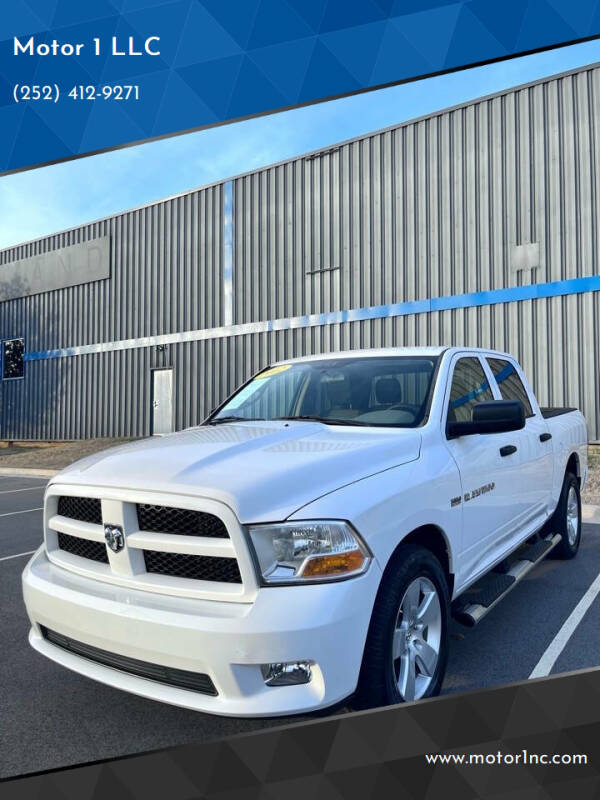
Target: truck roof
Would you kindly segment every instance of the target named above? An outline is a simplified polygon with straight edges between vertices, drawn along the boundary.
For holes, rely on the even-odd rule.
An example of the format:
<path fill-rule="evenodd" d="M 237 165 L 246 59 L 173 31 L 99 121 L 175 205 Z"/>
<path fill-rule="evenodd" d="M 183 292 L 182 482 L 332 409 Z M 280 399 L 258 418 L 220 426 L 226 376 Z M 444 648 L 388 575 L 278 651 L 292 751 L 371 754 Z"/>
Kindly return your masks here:
<path fill-rule="evenodd" d="M 508 356 L 508 354 L 486 348 L 479 348 L 463 346 L 423 346 L 419 347 L 395 347 L 346 350 L 289 359 L 283 359 L 274 363 L 281 364 L 320 360 L 329 360 L 346 357 L 366 357 L 397 356 L 436 357 L 445 352 L 461 352 L 466 351 L 470 352 L 493 353 L 503 356 Z"/>

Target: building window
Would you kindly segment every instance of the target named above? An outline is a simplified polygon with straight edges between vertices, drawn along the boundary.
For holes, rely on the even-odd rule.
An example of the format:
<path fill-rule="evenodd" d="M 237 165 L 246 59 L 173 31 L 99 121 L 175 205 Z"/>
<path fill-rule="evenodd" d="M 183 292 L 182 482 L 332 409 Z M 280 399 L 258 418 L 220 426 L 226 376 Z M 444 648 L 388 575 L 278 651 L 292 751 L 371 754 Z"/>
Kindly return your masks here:
<path fill-rule="evenodd" d="M 24 339 L 12 339 L 3 341 L 2 358 L 2 375 L 3 379 L 18 379 L 24 377 Z"/>

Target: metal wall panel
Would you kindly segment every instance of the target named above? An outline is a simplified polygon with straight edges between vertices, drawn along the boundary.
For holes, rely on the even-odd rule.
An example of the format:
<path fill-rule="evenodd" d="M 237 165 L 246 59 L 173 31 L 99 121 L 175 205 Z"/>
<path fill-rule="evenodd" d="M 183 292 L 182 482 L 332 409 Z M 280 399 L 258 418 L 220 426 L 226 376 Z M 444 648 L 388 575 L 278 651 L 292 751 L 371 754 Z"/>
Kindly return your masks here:
<path fill-rule="evenodd" d="M 28 352 L 199 328 L 213 327 L 223 324 L 222 276 L 223 188 L 218 185 L 129 212 L 0 252 L 0 269 L 14 261 L 103 236 L 110 236 L 111 278 L 4 302 L 0 306 L 0 338 L 25 336 Z"/>
<path fill-rule="evenodd" d="M 23 335 L 27 352 L 223 325 L 222 271 L 223 255 L 223 186 L 217 185 L 0 252 L 0 269 L 13 261 L 104 236 L 110 237 L 111 278 L 0 303 L 0 339 Z M 138 435 L 149 430 L 149 405 L 150 367 L 162 365 L 165 354 L 147 348 L 121 356 L 91 356 L 27 363 L 25 381 L 0 381 L 0 438 L 60 439 L 120 435 Z"/>
<path fill-rule="evenodd" d="M 599 135 L 600 69 L 593 68 L 483 100 L 235 179 L 234 282 L 236 323 L 471 292 L 597 274 L 600 255 L 598 215 L 600 140 Z M 515 269 L 520 246 L 535 244 L 539 260 L 535 268 Z"/>
<path fill-rule="evenodd" d="M 588 276 L 599 273 L 600 124 L 600 67 L 592 67 L 466 105 L 190 193 L 0 252 L 0 265 L 107 234 L 111 241 L 111 279 L 0 303 L 0 339 L 24 335 L 28 352 L 227 325 L 231 307 L 225 306 L 223 276 L 233 262 L 233 324 Z M 27 362 L 25 380 L 0 381 L 0 438 L 62 439 L 98 436 L 142 436 L 151 432 L 151 368 L 173 366 L 175 428 L 196 424 L 248 376 L 273 360 L 305 354 L 384 345 L 461 344 L 505 349 L 519 357 L 543 404 L 579 405 L 587 416 L 591 438 L 600 439 L 600 403 L 598 395 L 600 304 L 598 291 L 583 294 L 223 338 Z"/>

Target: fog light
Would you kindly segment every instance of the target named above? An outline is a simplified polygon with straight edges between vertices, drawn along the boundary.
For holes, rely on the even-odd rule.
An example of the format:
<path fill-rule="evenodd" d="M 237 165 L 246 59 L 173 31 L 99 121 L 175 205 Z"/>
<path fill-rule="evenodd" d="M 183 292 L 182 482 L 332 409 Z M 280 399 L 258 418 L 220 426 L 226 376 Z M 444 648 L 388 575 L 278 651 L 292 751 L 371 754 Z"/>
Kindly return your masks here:
<path fill-rule="evenodd" d="M 306 661 L 301 661 L 297 662 L 264 664 L 261 668 L 265 684 L 269 686 L 284 686 L 302 684 L 308 683 L 311 679 L 312 675 L 310 662 Z"/>

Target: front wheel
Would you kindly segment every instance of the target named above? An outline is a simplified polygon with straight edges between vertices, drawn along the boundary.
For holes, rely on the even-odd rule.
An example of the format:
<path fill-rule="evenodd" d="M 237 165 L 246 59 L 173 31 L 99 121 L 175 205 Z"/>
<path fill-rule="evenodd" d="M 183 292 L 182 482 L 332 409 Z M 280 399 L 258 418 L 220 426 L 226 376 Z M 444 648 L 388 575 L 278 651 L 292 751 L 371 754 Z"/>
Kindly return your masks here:
<path fill-rule="evenodd" d="M 353 704 L 357 708 L 366 708 L 416 700 L 438 694 L 444 677 L 448 654 L 448 626 L 450 602 L 445 574 L 439 562 L 428 549 L 409 544 L 400 547 L 385 572 L 375 603 L 364 652 L 359 681 Z"/>
<path fill-rule="evenodd" d="M 561 534 L 561 540 L 551 553 L 555 557 L 565 559 L 574 558 L 578 551 L 581 539 L 581 503 L 579 481 L 572 473 L 566 473 L 558 505 L 548 524 L 548 528 L 551 533 L 557 533 Z"/>

